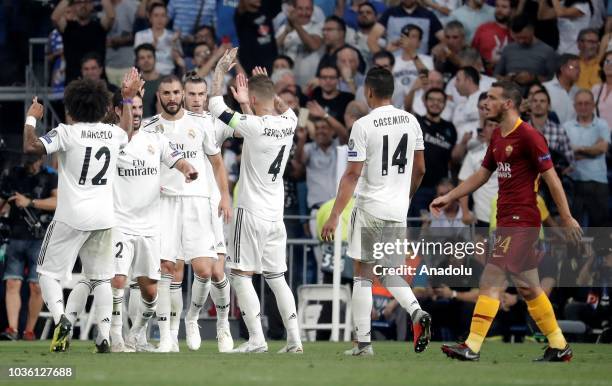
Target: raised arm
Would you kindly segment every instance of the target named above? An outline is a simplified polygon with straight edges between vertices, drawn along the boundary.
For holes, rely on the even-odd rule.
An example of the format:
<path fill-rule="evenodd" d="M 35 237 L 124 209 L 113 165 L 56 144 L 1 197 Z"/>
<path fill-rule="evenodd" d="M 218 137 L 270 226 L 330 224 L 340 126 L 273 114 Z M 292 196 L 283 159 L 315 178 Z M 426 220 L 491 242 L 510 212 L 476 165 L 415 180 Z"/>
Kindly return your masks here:
<path fill-rule="evenodd" d="M 103 28 L 108 31 L 112 28 L 116 15 L 114 7 L 111 0 L 102 0 L 101 3 L 103 10 L 103 15 L 100 21 Z"/>
<path fill-rule="evenodd" d="M 51 19 L 53 23 L 59 31 L 63 33 L 65 29 L 67 23 L 66 14 L 67 8 L 69 7 L 68 0 L 61 0 L 55 8 L 51 15 Z"/>
<path fill-rule="evenodd" d="M 36 121 L 42 119 L 44 111 L 43 105 L 38 102 L 36 95 L 33 99 L 32 104 L 28 110 L 23 132 L 23 152 L 26 154 L 45 155 L 47 150 L 39 139 L 35 132 Z"/>
<path fill-rule="evenodd" d="M 122 114 L 120 118 L 120 127 L 125 130 L 128 135 L 128 139 L 132 137 L 133 131 L 133 124 L 132 103 L 133 99 L 144 85 L 144 80 L 142 80 L 138 71 L 136 68 L 132 67 L 125 75 L 122 84 L 121 94 L 123 99 L 122 108 Z"/>

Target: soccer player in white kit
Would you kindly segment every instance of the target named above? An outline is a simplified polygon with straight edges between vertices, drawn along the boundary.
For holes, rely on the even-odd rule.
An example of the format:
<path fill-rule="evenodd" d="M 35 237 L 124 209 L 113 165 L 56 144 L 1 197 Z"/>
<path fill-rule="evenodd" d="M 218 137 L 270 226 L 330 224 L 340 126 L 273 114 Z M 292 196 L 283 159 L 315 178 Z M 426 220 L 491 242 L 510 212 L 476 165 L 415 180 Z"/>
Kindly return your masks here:
<path fill-rule="evenodd" d="M 174 267 L 177 258 L 183 256 L 186 262 L 191 263 L 195 275 L 192 290 L 192 301 L 186 316 L 186 321 L 196 321 L 186 327 L 197 330 L 197 318 L 210 289 L 210 280 L 214 263 L 217 259 L 214 234 L 212 227 L 213 216 L 222 216 L 227 223 L 231 216 L 231 211 L 226 172 L 224 167 L 219 148 L 215 141 L 213 128 L 214 122 L 211 116 L 198 114 L 187 111 L 181 107 L 184 95 L 183 85 L 177 77 L 170 75 L 161 79 L 157 94 L 163 112 L 152 118 L 142 130 L 164 133 L 183 155 L 201 174 L 197 180 L 190 184 L 186 184 L 183 175 L 166 167 L 161 168 L 161 260 L 161 279 L 158 286 L 159 301 L 158 299 L 157 317 L 160 330 L 160 345 L 158 350 L 162 352 L 178 351 L 178 343 L 173 337 L 170 331 L 170 286 L 173 279 Z M 221 195 L 218 208 L 211 208 L 210 200 L 213 177 L 206 174 L 206 162 L 210 162 L 216 183 Z"/>
<path fill-rule="evenodd" d="M 425 172 L 423 135 L 420 126 L 413 115 L 394 107 L 391 100 L 394 89 L 394 78 L 388 70 L 376 67 L 367 72 L 364 88 L 364 92 L 368 105 L 372 110 L 368 115 L 357 120 L 352 127 L 348 148 L 348 164 L 339 186 L 336 200 L 329 218 L 322 229 L 322 239 L 332 240 L 341 214 L 354 192 L 359 180 L 360 183 L 348 235 L 349 243 L 348 254 L 354 261 L 354 281 L 352 299 L 353 320 L 357 337 L 358 345 L 345 353 L 352 355 L 373 355 L 370 333 L 371 326 L 373 262 L 372 252 L 362 250 L 362 231 L 368 231 L 376 239 L 383 240 L 383 228 L 405 227 L 410 199 L 419 186 Z M 414 349 L 417 353 L 424 351 L 429 342 L 431 318 L 420 306 L 410 287 L 401 276 L 381 276 L 380 280 L 402 307 L 407 310 L 413 321 Z"/>
<path fill-rule="evenodd" d="M 241 159 L 240 179 L 238 183 L 237 208 L 230 237 L 227 266 L 231 268 L 232 285 L 236 293 L 243 318 L 249 332 L 249 340 L 233 352 L 260 353 L 268 351 L 260 320 L 260 304 L 252 282 L 252 274 L 262 273 L 273 292 L 287 333 L 287 345 L 279 352 L 302 353 L 303 349 L 300 341 L 294 297 L 285 279 L 286 263 L 286 230 L 283 222 L 284 200 L 284 189 L 282 177 L 289 155 L 298 119 L 290 108 L 285 107 L 281 116 L 275 103 L 283 102 L 275 96 L 273 82 L 265 75 L 256 75 L 249 79 L 248 94 L 251 107 L 256 115 L 247 115 L 234 112 L 225 105 L 222 95 L 223 78 L 233 65 L 237 52 L 236 47 L 226 53 L 217 64 L 214 75 L 209 109 L 212 114 L 234 130 L 234 136 L 244 137 Z"/>
<path fill-rule="evenodd" d="M 218 258 L 212 266 L 210 286 L 210 296 L 216 308 L 217 322 L 217 332 L 218 352 L 230 352 L 233 348 L 233 340 L 231 335 L 229 323 L 230 301 L 230 284 L 225 274 L 226 239 L 224 234 L 222 217 L 212 216 L 212 225 L 215 238 L 215 248 Z M 207 84 L 205 79 L 193 74 L 188 74 L 184 80 L 184 106 L 187 111 L 200 114 L 211 115 L 207 111 L 208 102 L 207 97 Z M 182 310 L 182 290 L 180 286 L 183 279 L 184 265 L 182 260 L 177 260 L 171 290 L 172 313 L 171 318 L 171 330 L 173 334 L 178 328 L 178 321 L 180 321 L 180 310 Z M 200 348 L 201 339 L 197 323 L 198 315 L 190 315 L 190 318 L 185 317 L 185 323 L 188 347 L 193 350 Z M 233 130 L 218 120 L 214 121 L 214 135 L 216 143 L 221 146 L 226 139 L 232 136 Z M 212 210 L 218 206 L 221 194 L 216 186 L 211 184 L 211 194 L 210 201 Z M 206 169 L 206 175 L 213 175 L 211 163 L 205 163 Z M 175 296 L 177 291 L 181 296 Z"/>
<path fill-rule="evenodd" d="M 54 319 L 56 326 L 50 348 L 52 352 L 66 351 L 72 326 L 65 314 L 61 281 L 69 277 L 77 257 L 81 258 L 84 274 L 92 283 L 96 306 L 96 317 L 98 325 L 98 335 L 96 339 L 97 352 L 103 353 L 110 352 L 109 336 L 112 302 L 110 280 L 114 275 L 111 229 L 115 224 L 112 191 L 115 169 L 119 152 L 128 142 L 128 137 L 131 133 L 131 107 L 126 108 L 122 120 L 123 129 L 117 126 L 99 123 L 107 112 L 109 102 L 108 93 L 103 83 L 89 80 L 76 80 L 67 86 L 63 96 L 68 124 L 61 124 L 40 138 L 36 137 L 34 129 L 37 120 L 43 117 L 43 107 L 35 100 L 29 110 L 24 130 L 24 153 L 47 154 L 58 153 L 59 167 L 58 203 L 54 218 L 47 230 L 39 256 L 37 266 L 43 298 Z M 122 89 L 124 99 L 128 100 L 134 97 L 142 85 L 137 70 L 133 69 L 126 75 Z"/>

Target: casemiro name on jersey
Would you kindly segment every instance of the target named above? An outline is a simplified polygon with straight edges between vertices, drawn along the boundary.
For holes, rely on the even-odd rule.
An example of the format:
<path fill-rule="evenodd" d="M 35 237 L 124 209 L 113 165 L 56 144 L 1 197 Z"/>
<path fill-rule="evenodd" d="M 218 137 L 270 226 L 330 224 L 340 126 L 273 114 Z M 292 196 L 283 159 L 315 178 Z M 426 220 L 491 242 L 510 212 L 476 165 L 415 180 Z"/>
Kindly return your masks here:
<path fill-rule="evenodd" d="M 410 122 L 410 120 L 408 116 L 404 115 L 395 115 L 397 116 L 389 117 L 385 117 L 373 120 L 373 123 L 375 127 L 387 126 L 391 125 L 406 124 Z"/>

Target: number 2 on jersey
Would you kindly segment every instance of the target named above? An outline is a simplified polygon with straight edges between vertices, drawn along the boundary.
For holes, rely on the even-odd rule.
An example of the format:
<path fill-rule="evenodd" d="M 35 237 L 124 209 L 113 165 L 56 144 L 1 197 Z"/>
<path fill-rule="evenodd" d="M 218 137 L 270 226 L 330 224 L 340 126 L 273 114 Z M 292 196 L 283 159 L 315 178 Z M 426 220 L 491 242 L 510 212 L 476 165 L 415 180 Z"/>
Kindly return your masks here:
<path fill-rule="evenodd" d="M 278 154 L 270 166 L 268 172 L 268 174 L 273 174 L 272 181 L 276 181 L 277 176 L 280 172 L 281 167 L 284 154 L 284 152 L 286 145 L 283 145 Z"/>
<path fill-rule="evenodd" d="M 403 134 L 396 149 L 393 154 L 392 159 L 391 166 L 398 166 L 398 174 L 403 174 L 405 171 L 405 167 L 407 163 L 406 153 L 407 153 L 408 134 Z M 382 176 L 388 176 L 388 145 L 388 135 L 384 135 L 383 138 L 382 165 Z"/>
<path fill-rule="evenodd" d="M 107 180 L 104 176 L 107 170 L 110 163 L 110 150 L 105 146 L 102 147 L 96 152 L 95 157 L 98 161 L 103 155 L 105 159 L 103 166 L 99 173 L 94 176 L 91 181 L 93 185 L 106 185 Z M 92 147 L 86 147 L 85 155 L 80 177 L 79 181 L 79 185 L 85 185 L 87 177 L 90 161 L 91 159 Z"/>

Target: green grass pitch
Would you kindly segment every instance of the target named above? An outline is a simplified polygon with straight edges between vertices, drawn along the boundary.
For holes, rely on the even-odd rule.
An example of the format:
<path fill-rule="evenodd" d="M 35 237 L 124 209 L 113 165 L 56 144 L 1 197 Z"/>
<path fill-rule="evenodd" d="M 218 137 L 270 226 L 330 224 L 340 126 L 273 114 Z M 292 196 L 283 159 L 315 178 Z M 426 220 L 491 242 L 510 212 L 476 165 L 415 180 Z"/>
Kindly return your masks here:
<path fill-rule="evenodd" d="M 332 386 L 373 385 L 377 386 L 406 385 L 422 386 L 431 385 L 475 386 L 532 385 L 566 385 L 587 386 L 612 385 L 612 345 L 573 344 L 575 357 L 571 363 L 532 363 L 531 359 L 541 354 L 541 346 L 537 344 L 506 344 L 495 342 L 485 342 L 480 363 L 462 363 L 448 359 L 440 351 L 438 342 L 433 342 L 425 353 L 417 355 L 407 343 L 389 342 L 374 342 L 375 356 L 362 358 L 345 357 L 342 353 L 351 344 L 322 342 L 306 344 L 304 355 L 282 355 L 274 353 L 282 346 L 283 342 L 269 342 L 270 353 L 254 355 L 216 353 L 216 342 L 205 341 L 198 352 L 189 352 L 183 342 L 179 354 L 159 354 L 149 353 L 93 354 L 93 342 L 73 342 L 70 353 L 52 354 L 48 352 L 49 341 L 36 342 L 1 342 L 0 347 L 0 367 L 3 373 L 0 379 L 0 385 L 103 385 L 107 386 L 124 385 L 207 385 L 238 386 L 242 385 L 289 386 Z M 7 379 L 6 366 L 73 366 L 77 378 L 59 381 Z"/>

